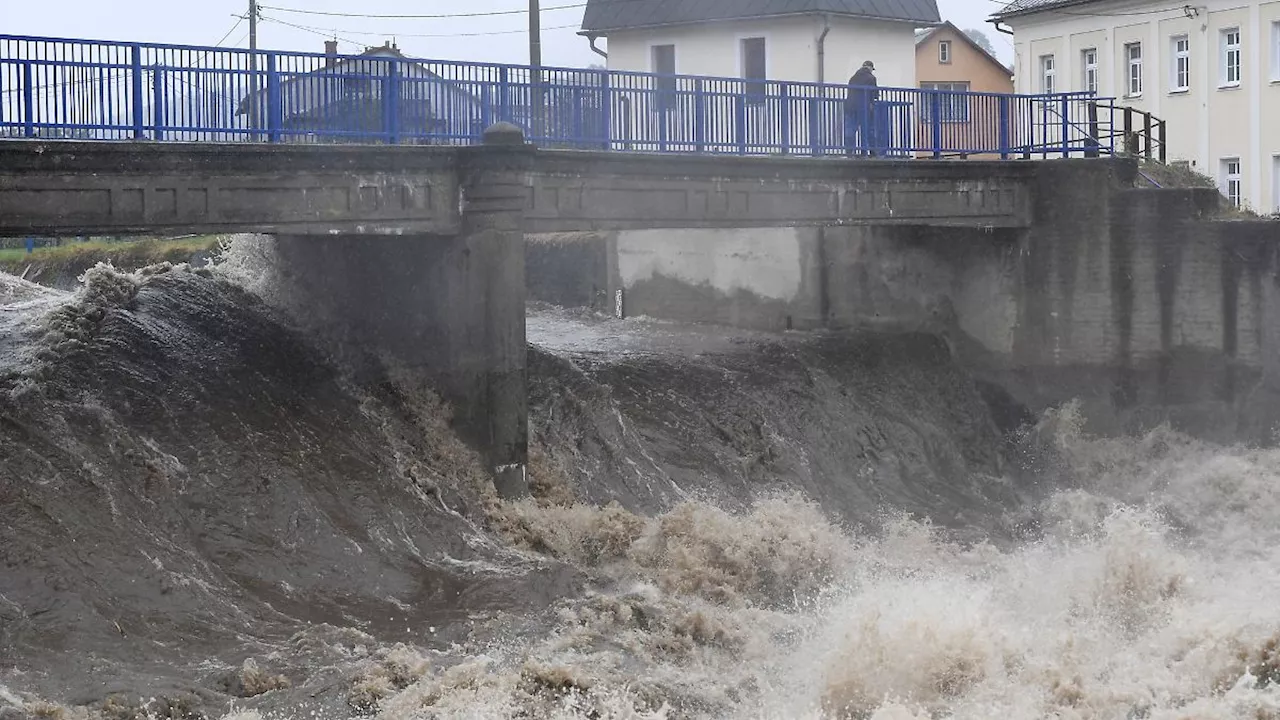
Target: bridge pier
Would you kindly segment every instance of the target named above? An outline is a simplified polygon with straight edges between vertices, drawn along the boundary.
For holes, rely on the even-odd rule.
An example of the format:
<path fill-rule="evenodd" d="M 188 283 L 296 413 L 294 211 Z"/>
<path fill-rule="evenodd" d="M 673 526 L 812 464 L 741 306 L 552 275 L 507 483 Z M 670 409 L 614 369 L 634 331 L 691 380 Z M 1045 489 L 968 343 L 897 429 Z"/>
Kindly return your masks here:
<path fill-rule="evenodd" d="M 394 367 L 409 374 L 412 382 L 434 387 L 453 408 L 453 425 L 461 437 L 482 453 L 494 472 L 499 493 L 508 498 L 526 493 L 525 468 L 527 457 L 527 416 L 524 251 L 524 207 L 527 198 L 526 173 L 531 152 L 515 126 L 496 126 L 486 133 L 486 145 L 459 150 L 460 220 L 456 234 L 382 234 L 276 235 L 285 294 L 355 367 Z"/>

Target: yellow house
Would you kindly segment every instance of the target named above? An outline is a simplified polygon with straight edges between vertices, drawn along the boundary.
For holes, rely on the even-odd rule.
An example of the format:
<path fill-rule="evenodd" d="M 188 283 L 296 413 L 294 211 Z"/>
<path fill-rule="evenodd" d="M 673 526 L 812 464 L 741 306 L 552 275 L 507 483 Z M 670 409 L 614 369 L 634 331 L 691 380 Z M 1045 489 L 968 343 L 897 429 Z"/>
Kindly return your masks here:
<path fill-rule="evenodd" d="M 1013 73 L 997 59 L 972 40 L 950 21 L 934 27 L 917 32 L 915 43 L 915 72 L 920 89 L 962 92 L 1010 94 L 1014 90 Z M 933 132 L 941 135 L 945 145 L 952 147 L 998 147 L 999 120 L 995 98 L 988 102 L 984 97 L 941 95 L 934 104 L 930 98 L 922 98 L 918 112 L 920 134 L 917 139 L 920 146 L 931 147 Z M 935 109 L 942 120 L 934 124 L 932 116 Z"/>

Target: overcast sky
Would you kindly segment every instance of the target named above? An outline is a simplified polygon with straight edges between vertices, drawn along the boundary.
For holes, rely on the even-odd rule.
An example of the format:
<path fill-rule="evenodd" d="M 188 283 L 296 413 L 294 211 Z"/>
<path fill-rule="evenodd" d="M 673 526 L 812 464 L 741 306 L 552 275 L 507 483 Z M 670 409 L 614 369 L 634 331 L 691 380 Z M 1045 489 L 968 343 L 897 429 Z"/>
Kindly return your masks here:
<path fill-rule="evenodd" d="M 403 52 L 416 57 L 514 63 L 527 63 L 527 0 L 260 0 L 264 21 L 259 24 L 259 48 L 320 51 L 326 36 L 338 36 L 342 52 L 356 52 L 394 37 Z M 0 0 L 0 33 L 56 37 L 143 41 L 211 45 L 226 37 L 225 46 L 247 47 L 247 25 L 235 16 L 246 14 L 248 0 L 46 0 L 42 2 Z M 582 0 L 542 0 L 543 63 L 578 68 L 601 60 L 588 49 L 586 40 L 575 34 L 582 18 Z M 977 27 L 986 31 L 1002 61 L 1008 63 L 1013 55 L 1009 37 L 995 32 L 984 20 L 1000 4 L 995 0 L 939 0 L 942 17 L 963 28 Z M 339 13 L 394 15 L 443 15 L 467 13 L 511 13 L 486 16 L 427 19 L 373 19 L 292 13 L 270 8 L 290 8 Z"/>

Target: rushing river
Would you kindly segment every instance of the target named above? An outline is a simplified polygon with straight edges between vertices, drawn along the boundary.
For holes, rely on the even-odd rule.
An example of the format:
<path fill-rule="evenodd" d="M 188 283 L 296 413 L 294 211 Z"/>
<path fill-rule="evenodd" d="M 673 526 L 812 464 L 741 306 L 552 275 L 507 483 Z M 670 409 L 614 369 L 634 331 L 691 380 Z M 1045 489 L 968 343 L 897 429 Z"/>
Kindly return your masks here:
<path fill-rule="evenodd" d="M 1280 719 L 1280 452 L 1209 445 L 1164 430 L 1125 440 L 1087 437 L 1072 405 L 1040 418 L 1020 418 L 997 389 L 975 384 L 936 337 L 907 334 L 760 334 L 533 309 L 529 318 L 533 499 L 506 503 L 495 498 L 475 457 L 448 429 L 447 408 L 398 368 L 355 384 L 271 291 L 269 243 L 244 237 L 214 269 L 154 268 L 130 275 L 98 267 L 75 293 L 61 293 L 0 275 L 0 718 L 384 718 L 1069 719 Z"/>

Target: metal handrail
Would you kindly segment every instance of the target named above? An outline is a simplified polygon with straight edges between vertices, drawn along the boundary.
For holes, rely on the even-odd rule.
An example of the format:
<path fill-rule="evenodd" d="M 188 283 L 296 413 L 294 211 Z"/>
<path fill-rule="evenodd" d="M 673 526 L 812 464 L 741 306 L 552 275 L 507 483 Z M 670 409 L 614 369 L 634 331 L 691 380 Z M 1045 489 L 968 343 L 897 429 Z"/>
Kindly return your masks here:
<path fill-rule="evenodd" d="M 1035 123 L 1035 113 L 1044 105 L 1071 109 L 1093 93 L 1020 94 L 885 87 L 863 107 L 847 101 L 847 85 L 548 67 L 407 58 L 389 46 L 351 55 L 0 35 L 0 136 L 51 139 L 76 138 L 161 141 L 473 144 L 491 123 L 505 120 L 523 126 L 532 141 L 543 146 L 652 152 L 808 155 L 840 155 L 853 151 L 892 156 L 1013 155 L 1028 152 L 1080 153 L 1066 139 L 1074 120 L 1057 129 Z"/>

